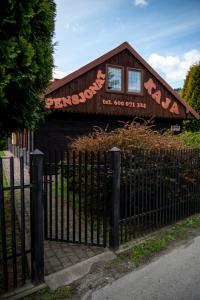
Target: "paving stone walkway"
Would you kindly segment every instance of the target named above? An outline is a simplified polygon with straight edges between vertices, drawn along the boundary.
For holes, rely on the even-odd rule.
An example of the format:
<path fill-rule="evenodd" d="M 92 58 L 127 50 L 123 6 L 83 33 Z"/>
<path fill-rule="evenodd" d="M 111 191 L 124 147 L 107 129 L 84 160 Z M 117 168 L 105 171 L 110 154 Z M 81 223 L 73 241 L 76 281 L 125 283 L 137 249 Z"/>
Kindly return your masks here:
<path fill-rule="evenodd" d="M 71 244 L 59 242 L 49 241 L 45 241 L 45 267 L 46 275 L 60 270 L 64 268 L 69 267 L 75 264 L 85 260 L 101 253 L 105 251 L 105 249 L 101 247 L 90 246 L 79 244 Z"/>
<path fill-rule="evenodd" d="M 56 272 L 64 268 L 69 267 L 75 264 L 92 257 L 105 251 L 104 247 L 100 247 L 76 244 L 71 244 L 62 242 L 48 241 L 44 241 L 45 261 L 45 274 L 48 275 L 52 273 Z M 26 227 L 25 225 L 26 237 L 26 248 L 30 250 L 30 191 L 27 186 L 24 190 L 25 214 L 25 219 Z M 14 160 L 14 175 L 15 173 L 14 181 L 14 185 L 17 186 L 20 184 L 20 164 L 19 159 L 15 157 Z M 20 224 L 21 203 L 20 190 L 15 190 L 15 198 L 16 212 Z M 9 186 L 10 183 L 10 159 L 4 158 L 3 162 L 4 173 L 5 175 Z M 28 186 L 30 182 L 29 173 L 29 168 L 26 166 L 24 166 L 24 184 Z M 7 151 L 4 151 L 5 157 L 9 157 L 13 156 L 11 152 Z"/>

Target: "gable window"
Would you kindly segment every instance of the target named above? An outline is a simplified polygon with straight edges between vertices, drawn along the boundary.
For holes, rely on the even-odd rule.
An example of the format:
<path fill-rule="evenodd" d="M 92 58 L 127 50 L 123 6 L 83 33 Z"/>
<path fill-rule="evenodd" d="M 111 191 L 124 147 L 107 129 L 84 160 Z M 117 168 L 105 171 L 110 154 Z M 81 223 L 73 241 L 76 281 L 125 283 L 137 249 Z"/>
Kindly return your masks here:
<path fill-rule="evenodd" d="M 123 91 L 122 90 L 122 68 L 120 67 L 108 66 L 107 69 L 107 90 L 119 92 Z"/>
<path fill-rule="evenodd" d="M 142 80 L 142 76 L 141 71 L 133 69 L 128 69 L 128 92 L 131 93 L 136 93 L 140 94 L 142 90 L 141 86 Z"/>

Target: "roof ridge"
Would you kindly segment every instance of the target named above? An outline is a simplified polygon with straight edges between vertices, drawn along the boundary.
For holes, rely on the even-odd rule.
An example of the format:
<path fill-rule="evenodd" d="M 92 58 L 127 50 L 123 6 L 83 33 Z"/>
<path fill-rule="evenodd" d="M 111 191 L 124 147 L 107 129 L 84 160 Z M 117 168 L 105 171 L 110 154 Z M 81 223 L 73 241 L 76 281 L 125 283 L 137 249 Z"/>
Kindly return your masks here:
<path fill-rule="evenodd" d="M 99 57 L 88 63 L 82 67 L 78 69 L 67 75 L 61 79 L 56 82 L 53 82 L 46 91 L 45 95 L 47 95 L 53 91 L 57 90 L 60 87 L 65 84 L 74 79 L 74 78 L 71 79 L 72 76 L 78 73 L 82 73 L 82 71 L 86 72 L 87 71 L 95 66 L 94 65 L 98 64 L 98 61 L 103 60 L 105 56 L 106 57 L 112 55 L 116 55 L 112 53 L 115 52 L 117 53 L 122 51 L 127 48 L 128 45 L 131 46 L 127 43 L 129 42 L 123 42 L 123 43 L 111 50 L 107 52 Z M 89 69 L 87 70 L 85 71 L 85 69 Z M 76 76 L 77 77 L 80 75 Z M 106 58 L 105 59 L 106 61 Z"/>
<path fill-rule="evenodd" d="M 53 82 L 47 89 L 45 95 L 47 95 L 54 91 L 78 77 L 87 72 L 93 68 L 107 60 L 111 57 L 117 54 L 126 49 L 130 51 L 134 57 L 139 60 L 142 65 L 151 73 L 155 76 L 156 79 L 164 85 L 166 89 L 170 91 L 174 96 L 186 109 L 186 113 L 191 113 L 195 118 L 200 119 L 200 117 L 198 113 L 178 94 L 159 74 L 149 65 L 147 61 L 143 59 L 141 55 L 126 41 L 121 44 L 113 49 L 107 52 L 94 60 L 90 62 L 59 80 Z"/>

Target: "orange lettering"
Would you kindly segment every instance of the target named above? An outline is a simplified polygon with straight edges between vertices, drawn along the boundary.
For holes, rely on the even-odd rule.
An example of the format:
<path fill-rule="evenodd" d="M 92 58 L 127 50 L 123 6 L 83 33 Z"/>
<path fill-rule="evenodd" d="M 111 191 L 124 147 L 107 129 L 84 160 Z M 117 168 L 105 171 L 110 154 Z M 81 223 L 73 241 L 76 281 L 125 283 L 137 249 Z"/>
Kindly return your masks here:
<path fill-rule="evenodd" d="M 100 90 L 105 82 L 105 80 L 101 79 L 97 79 L 96 82 L 99 87 Z"/>
<path fill-rule="evenodd" d="M 47 98 L 45 101 L 45 107 L 47 108 L 51 108 L 53 106 L 54 102 L 52 98 Z"/>
<path fill-rule="evenodd" d="M 94 82 L 92 86 L 89 87 L 89 89 L 94 93 L 92 94 L 96 94 L 96 91 L 100 90 L 99 89 L 99 88 L 96 82 Z"/>
<path fill-rule="evenodd" d="M 170 109 L 170 112 L 173 113 L 178 114 L 176 115 L 180 114 L 178 106 L 176 102 L 175 101 Z"/>
<path fill-rule="evenodd" d="M 164 109 L 168 109 L 169 106 L 171 102 L 171 99 L 167 98 L 166 99 L 164 103 L 164 100 L 161 104 Z"/>
<path fill-rule="evenodd" d="M 63 105 L 63 107 L 67 107 L 68 105 L 72 105 L 71 98 L 70 96 L 67 96 L 67 98 L 63 97 L 62 99 Z"/>
<path fill-rule="evenodd" d="M 93 94 L 91 90 L 87 89 L 84 91 L 84 94 L 85 98 L 90 99 L 93 97 Z"/>
<path fill-rule="evenodd" d="M 83 92 L 81 92 L 80 94 L 79 92 L 80 99 L 79 99 L 81 103 L 83 103 L 87 100 L 86 99 Z"/>
<path fill-rule="evenodd" d="M 153 94 L 151 95 L 154 100 L 159 104 L 160 104 L 161 96 L 161 91 L 159 90 L 157 91 Z"/>
<path fill-rule="evenodd" d="M 101 79 L 99 78 L 105 79 L 105 73 L 104 75 L 100 69 L 97 74 L 97 79 Z"/>
<path fill-rule="evenodd" d="M 64 107 L 63 106 L 62 102 L 61 101 L 62 98 L 57 98 L 55 99 L 54 100 L 54 108 L 56 109 Z"/>
<path fill-rule="evenodd" d="M 77 105 L 80 103 L 80 100 L 78 95 L 73 95 L 71 96 L 72 102 L 72 104 Z"/>
<path fill-rule="evenodd" d="M 156 86 L 152 79 L 150 78 L 146 83 L 145 81 L 144 86 L 147 91 L 148 91 L 149 95 L 153 94 L 152 93 L 152 89 L 156 89 Z"/>
<path fill-rule="evenodd" d="M 155 91 L 152 95 L 152 89 L 156 89 L 156 85 L 151 78 L 146 82 L 145 81 L 144 86 L 147 91 L 150 96 L 151 94 L 152 99 L 153 99 L 159 104 L 161 104 L 162 108 L 167 109 L 168 109 L 172 99 L 166 98 L 164 102 L 163 100 L 161 103 L 161 91 L 159 90 Z M 170 112 L 178 115 L 179 113 L 180 115 L 179 108 L 176 102 L 175 101 L 169 110 Z"/>
<path fill-rule="evenodd" d="M 67 107 L 70 105 L 78 105 L 78 104 L 86 102 L 87 99 L 91 99 L 97 92 L 99 90 L 100 90 L 105 82 L 106 75 L 100 70 L 98 70 L 97 73 L 97 78 L 95 82 L 87 89 L 85 91 L 81 92 L 77 95 L 75 95 L 59 98 L 49 98 L 45 99 L 45 107 L 48 108 L 56 108 L 56 109 L 60 108 Z"/>

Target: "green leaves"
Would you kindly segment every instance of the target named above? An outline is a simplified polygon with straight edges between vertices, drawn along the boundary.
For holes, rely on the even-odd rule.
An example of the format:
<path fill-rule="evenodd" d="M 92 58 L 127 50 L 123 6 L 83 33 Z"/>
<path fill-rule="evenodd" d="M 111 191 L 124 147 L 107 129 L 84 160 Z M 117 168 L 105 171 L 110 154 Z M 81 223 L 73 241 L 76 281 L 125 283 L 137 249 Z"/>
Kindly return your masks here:
<path fill-rule="evenodd" d="M 182 93 L 182 97 L 199 113 L 200 113 L 200 61 L 192 66 L 191 67 L 186 77 Z M 190 122 L 185 122 L 185 128 L 193 131 L 200 130 L 200 121 L 195 120 Z"/>
<path fill-rule="evenodd" d="M 41 101 L 41 97 L 48 85 L 52 75 L 53 59 L 53 49 L 52 38 L 54 30 L 55 6 L 54 1 L 50 0 L 31 0 L 27 1 L 21 0 L 2 0 L 0 14 L 0 132 L 5 135 L 15 129 L 24 127 L 35 128 L 44 115 L 44 109 Z"/>

